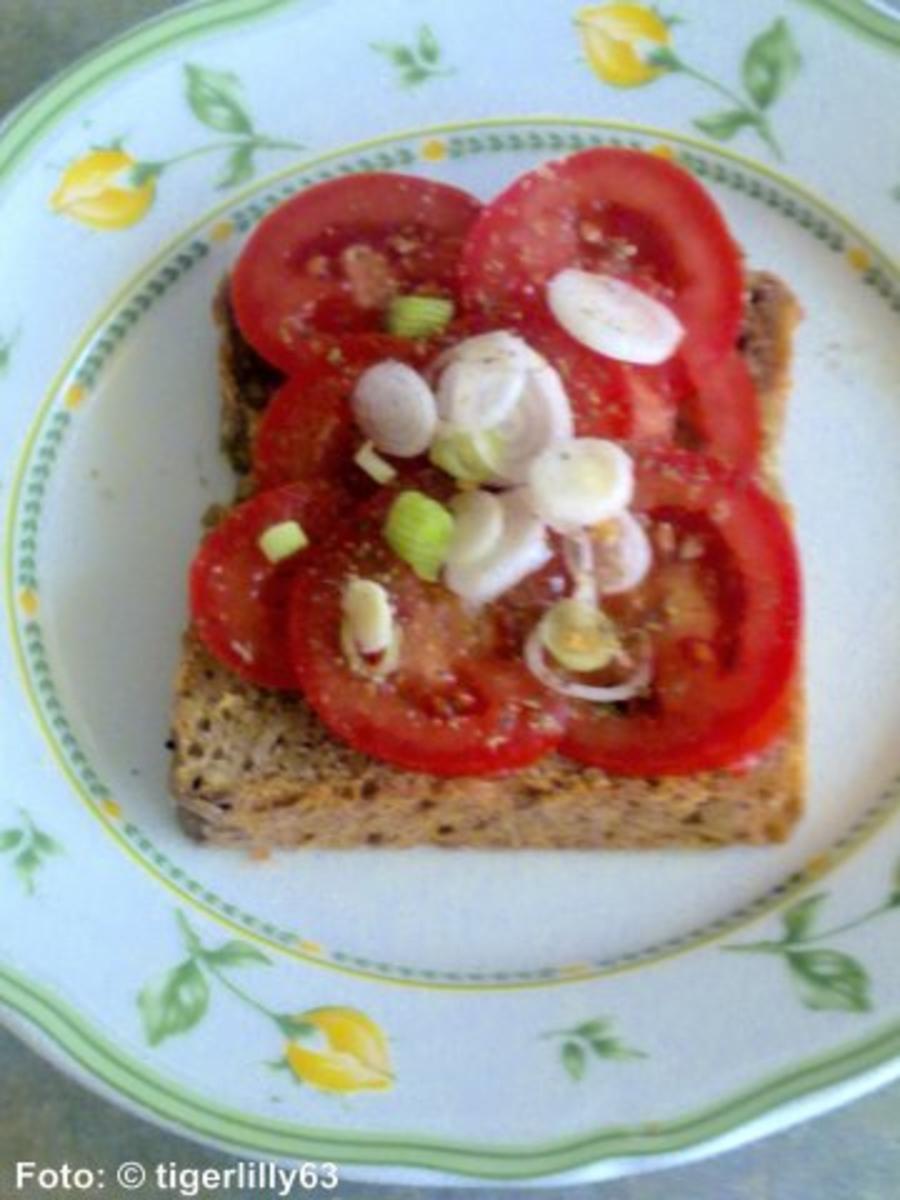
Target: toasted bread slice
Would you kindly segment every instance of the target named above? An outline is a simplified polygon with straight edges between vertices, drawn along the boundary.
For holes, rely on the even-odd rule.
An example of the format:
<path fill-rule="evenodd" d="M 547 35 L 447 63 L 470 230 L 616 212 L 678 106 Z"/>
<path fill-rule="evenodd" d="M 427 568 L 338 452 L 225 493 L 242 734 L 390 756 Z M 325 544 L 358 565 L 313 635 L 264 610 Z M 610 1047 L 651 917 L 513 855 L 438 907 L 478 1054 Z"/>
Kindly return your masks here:
<path fill-rule="evenodd" d="M 804 747 L 801 681 L 796 684 L 793 722 L 785 734 L 749 765 L 687 776 L 632 779 L 612 776 L 553 755 L 526 769 L 501 777 L 450 780 L 399 770 L 359 754 L 333 738 L 301 697 L 265 691 L 243 682 L 212 658 L 192 632 L 187 633 L 176 681 L 173 715 L 171 785 L 184 829 L 196 839 L 254 847 L 383 845 L 400 847 L 426 843 L 448 846 L 560 848 L 694 846 L 783 841 L 803 809 Z M 774 275 L 757 273 L 748 276 L 745 323 L 739 344 L 760 393 L 766 436 L 766 472 L 771 488 L 777 492 L 776 459 L 788 388 L 791 341 L 799 310 L 788 289 Z M 223 403 L 222 446 L 238 472 L 246 471 L 253 428 L 279 377 L 245 345 L 231 320 L 224 288 L 215 305 L 223 335 L 220 362 Z"/>

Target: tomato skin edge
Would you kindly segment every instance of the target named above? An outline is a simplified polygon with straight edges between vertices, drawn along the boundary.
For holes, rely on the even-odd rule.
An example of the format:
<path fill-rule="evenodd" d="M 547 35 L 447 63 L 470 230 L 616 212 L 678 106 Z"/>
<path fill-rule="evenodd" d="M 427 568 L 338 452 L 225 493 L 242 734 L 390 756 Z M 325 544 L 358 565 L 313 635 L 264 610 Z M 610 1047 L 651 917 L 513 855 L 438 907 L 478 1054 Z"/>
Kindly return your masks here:
<path fill-rule="evenodd" d="M 567 708 L 558 696 L 546 695 L 519 659 L 506 659 L 487 648 L 472 655 L 456 636 L 468 638 L 462 606 L 439 585 L 424 583 L 393 555 L 380 535 L 380 520 L 387 498 L 376 497 L 340 526 L 319 554 L 300 567 L 294 579 L 288 617 L 290 654 L 298 684 L 308 704 L 333 735 L 354 750 L 402 769 L 440 777 L 487 777 L 522 769 L 554 750 L 563 734 Z M 340 640 L 342 581 L 352 577 L 372 579 L 386 587 L 403 626 L 400 664 L 383 682 L 360 677 L 348 665 Z M 432 710 L 431 694 L 439 698 L 460 686 L 475 699 L 475 711 L 444 717 Z M 406 643 L 419 652 L 406 664 L 403 656 Z"/>
<path fill-rule="evenodd" d="M 393 228 L 420 216 L 423 226 L 449 237 L 452 229 L 461 236 L 481 211 L 481 203 L 461 188 L 397 172 L 370 172 L 333 179 L 302 190 L 269 213 L 251 233 L 233 267 L 228 287 L 234 319 L 247 342 L 271 365 L 290 374 L 305 336 L 319 331 L 315 319 L 304 314 L 305 304 L 327 303 L 330 293 L 338 294 L 339 284 L 303 278 L 296 260 L 316 246 L 316 239 L 329 232 L 357 232 L 363 241 L 386 237 Z M 344 296 L 344 307 L 354 315 L 346 332 L 376 332 L 384 327 L 378 310 L 366 311 Z M 290 301 L 285 309 L 272 304 L 273 291 Z"/>
<path fill-rule="evenodd" d="M 755 688 L 752 705 L 732 712 L 710 712 L 707 735 L 693 741 L 655 742 L 659 728 L 651 718 L 606 715 L 605 722 L 622 721 L 625 738 L 615 741 L 613 725 L 600 726 L 592 744 L 587 733 L 604 716 L 579 702 L 573 703 L 570 724 L 559 750 L 565 756 L 613 775 L 634 777 L 685 776 L 707 771 L 738 770 L 743 760 L 765 753 L 784 733 L 794 713 L 796 684 L 800 670 L 803 602 L 799 555 L 784 507 L 751 479 L 706 457 L 688 451 L 668 450 L 644 455 L 638 470 L 681 473 L 689 485 L 698 488 L 698 502 L 703 500 L 703 486 L 719 487 L 733 489 L 733 502 L 750 505 L 745 520 L 755 522 L 743 536 L 738 548 L 746 564 L 752 563 L 754 538 L 758 543 L 765 560 L 778 571 L 778 614 L 766 624 L 766 611 L 775 611 L 763 590 L 750 607 L 744 624 L 768 633 L 766 674 L 758 678 L 757 653 L 743 648 L 744 673 Z"/>
<path fill-rule="evenodd" d="M 508 223 L 523 219 L 521 206 L 532 203 L 531 189 L 558 189 L 558 208 L 567 205 L 576 208 L 590 188 L 596 188 L 604 202 L 632 209 L 641 219 L 658 220 L 663 211 L 676 223 L 665 231 L 679 248 L 679 271 L 685 275 L 674 308 L 687 327 L 683 347 L 701 367 L 727 353 L 736 343 L 743 311 L 743 280 L 740 251 L 713 196 L 685 168 L 645 151 L 621 148 L 596 147 L 553 160 L 519 177 L 485 207 L 467 236 L 460 269 L 464 302 L 471 311 L 488 310 L 497 297 L 492 295 L 491 271 L 502 290 L 509 291 L 508 279 L 521 273 L 520 263 L 504 263 L 494 244 L 497 229 L 509 209 Z M 579 265 L 577 236 L 568 231 L 570 253 L 559 255 L 553 270 Z M 547 280 L 530 277 L 524 284 L 533 292 Z M 547 310 L 545 301 L 532 301 L 530 311 Z"/>
<path fill-rule="evenodd" d="M 260 687 L 281 691 L 297 691 L 298 684 L 286 652 L 286 630 L 281 628 L 279 607 L 294 572 L 299 568 L 305 549 L 288 560 L 275 564 L 267 561 L 257 541 L 268 526 L 295 519 L 311 541 L 326 530 L 328 522 L 348 510 L 348 498 L 340 488 L 322 481 L 292 483 L 257 493 L 229 510 L 218 524 L 207 531 L 192 558 L 188 571 L 188 603 L 194 632 L 213 657 L 245 681 Z"/>

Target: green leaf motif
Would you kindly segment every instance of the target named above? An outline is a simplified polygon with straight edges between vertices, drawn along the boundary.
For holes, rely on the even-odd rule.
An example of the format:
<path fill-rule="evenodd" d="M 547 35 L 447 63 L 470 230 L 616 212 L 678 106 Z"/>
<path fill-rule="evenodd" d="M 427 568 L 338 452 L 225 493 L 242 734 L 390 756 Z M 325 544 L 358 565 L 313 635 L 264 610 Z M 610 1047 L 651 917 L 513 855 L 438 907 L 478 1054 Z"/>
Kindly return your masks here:
<path fill-rule="evenodd" d="M 580 1081 L 585 1075 L 587 1061 L 585 1053 L 580 1044 L 574 1041 L 568 1041 L 563 1044 L 561 1051 L 561 1057 L 564 1068 L 573 1080 Z"/>
<path fill-rule="evenodd" d="M 826 1011 L 865 1012 L 871 1009 L 868 974 L 856 960 L 845 953 L 827 949 L 788 951 L 786 958 L 805 1006 L 813 1010 Z"/>
<path fill-rule="evenodd" d="M 19 845 L 23 837 L 22 831 L 18 829 L 8 829 L 0 832 L 0 853 L 7 852 Z"/>
<path fill-rule="evenodd" d="M 679 57 L 670 49 L 666 47 L 657 47 L 647 53 L 645 57 L 648 65 L 661 69 L 673 71 L 679 71 L 683 69 L 684 65 Z"/>
<path fill-rule="evenodd" d="M 399 67 L 407 66 L 415 62 L 415 57 L 411 51 L 401 45 L 390 43 L 370 43 L 370 48 L 385 57 L 395 65 Z"/>
<path fill-rule="evenodd" d="M 651 11 L 655 13 L 667 28 L 672 29 L 678 26 L 688 24 L 686 19 L 674 14 L 669 14 L 657 6 L 651 6 Z"/>
<path fill-rule="evenodd" d="M 206 1013 L 209 1001 L 209 986 L 201 969 L 193 959 L 187 959 L 165 975 L 157 984 L 150 984 L 140 992 L 137 1002 L 143 1021 L 145 1035 L 150 1045 L 155 1046 L 168 1037 L 186 1032 L 196 1026 Z"/>
<path fill-rule="evenodd" d="M 595 1037 L 589 1039 L 590 1048 L 596 1056 L 603 1059 L 622 1061 L 635 1060 L 648 1057 L 644 1052 L 625 1046 L 619 1039 L 612 1037 Z"/>
<path fill-rule="evenodd" d="M 226 163 L 225 169 L 219 178 L 216 185 L 219 190 L 226 190 L 237 186 L 252 179 L 255 173 L 254 148 L 252 143 L 236 146 L 232 151 Z"/>
<path fill-rule="evenodd" d="M 593 1019 L 574 1027 L 570 1032 L 584 1038 L 601 1037 L 605 1035 L 611 1026 L 611 1022 L 606 1019 Z"/>
<path fill-rule="evenodd" d="M 24 848 L 17 854 L 14 860 L 14 867 L 28 893 L 32 893 L 34 889 L 34 874 L 41 864 L 41 857 L 38 851 L 32 845 L 26 844 Z"/>
<path fill-rule="evenodd" d="M 417 66 L 413 66 L 404 71 L 402 77 L 401 82 L 404 87 L 411 87 L 425 81 L 430 77 L 430 73 L 422 67 Z"/>
<path fill-rule="evenodd" d="M 316 1027 L 302 1017 L 289 1014 L 282 1014 L 275 1017 L 280 1030 L 290 1039 L 307 1037 L 313 1035 L 316 1031 Z"/>
<path fill-rule="evenodd" d="M 742 69 L 743 81 L 747 91 L 759 108 L 765 109 L 771 106 L 783 92 L 788 83 L 797 75 L 802 66 L 802 60 L 788 25 L 784 18 L 779 18 L 750 44 L 745 55 Z"/>
<path fill-rule="evenodd" d="M 254 946 L 246 942 L 238 940 L 234 940 L 226 943 L 213 950 L 203 952 L 203 957 L 205 961 L 217 967 L 238 967 L 255 964 L 271 965 L 271 960 L 261 951 Z"/>
<path fill-rule="evenodd" d="M 786 940 L 792 942 L 803 940 L 812 932 L 820 907 L 827 897 L 827 893 L 817 893 L 807 897 L 789 908 L 782 915 Z"/>
<path fill-rule="evenodd" d="M 200 121 L 218 132 L 248 135 L 253 133 L 253 125 L 239 98 L 240 86 L 237 76 L 230 72 L 220 72 L 186 64 L 187 99 L 192 111 Z"/>
<path fill-rule="evenodd" d="M 440 47 L 434 34 L 428 25 L 423 25 L 419 31 L 418 48 L 419 55 L 423 62 L 432 65 L 437 63 L 440 57 Z"/>
<path fill-rule="evenodd" d="M 39 853 L 43 855 L 58 854 L 62 852 L 59 843 L 42 831 L 35 829 L 32 835 L 32 841 L 34 846 Z"/>
<path fill-rule="evenodd" d="M 416 56 L 412 51 L 402 46 L 398 45 L 391 48 L 390 56 L 395 65 L 402 68 L 411 68 L 416 66 Z"/>
<path fill-rule="evenodd" d="M 746 110 L 735 109 L 715 113 L 693 120 L 693 125 L 706 135 L 719 141 L 728 141 L 743 128 L 756 123 L 754 114 Z"/>
<path fill-rule="evenodd" d="M 131 169 L 129 175 L 129 181 L 134 188 L 139 188 L 159 177 L 165 169 L 165 164 L 161 162 L 146 161 L 136 163 Z"/>
<path fill-rule="evenodd" d="M 560 1056 L 563 1067 L 572 1080 L 581 1081 L 587 1072 L 591 1055 L 596 1058 L 611 1061 L 625 1061 L 643 1059 L 647 1057 L 644 1052 L 626 1045 L 614 1034 L 612 1021 L 607 1018 L 595 1018 L 570 1028 L 554 1030 L 541 1035 L 545 1038 L 561 1039 Z"/>
<path fill-rule="evenodd" d="M 885 907 L 892 908 L 900 907 L 900 858 L 895 864 L 891 879 L 892 885 L 892 889 Z M 896 190 L 896 199 L 900 200 L 900 186 Z"/>
<path fill-rule="evenodd" d="M 19 825 L 0 831 L 0 854 L 13 854 L 11 864 L 26 892 L 32 895 L 35 891 L 35 876 L 50 855 L 62 853 L 62 848 L 52 837 L 36 827 L 26 810 L 21 810 L 21 821 Z"/>
<path fill-rule="evenodd" d="M 441 63 L 441 50 L 440 45 L 432 29 L 427 25 L 422 25 L 409 46 L 398 43 L 370 43 L 370 48 L 388 59 L 396 69 L 399 84 L 403 87 L 412 87 L 438 76 L 452 74 Z"/>
<path fill-rule="evenodd" d="M 176 920 L 189 952 L 192 957 L 203 952 L 203 945 L 200 938 L 191 926 L 187 918 L 180 909 L 176 911 Z"/>
<path fill-rule="evenodd" d="M 0 378 L 4 375 L 8 369 L 12 358 L 13 351 L 18 341 L 21 332 L 20 328 L 15 328 L 12 332 L 6 335 L 0 335 Z"/>

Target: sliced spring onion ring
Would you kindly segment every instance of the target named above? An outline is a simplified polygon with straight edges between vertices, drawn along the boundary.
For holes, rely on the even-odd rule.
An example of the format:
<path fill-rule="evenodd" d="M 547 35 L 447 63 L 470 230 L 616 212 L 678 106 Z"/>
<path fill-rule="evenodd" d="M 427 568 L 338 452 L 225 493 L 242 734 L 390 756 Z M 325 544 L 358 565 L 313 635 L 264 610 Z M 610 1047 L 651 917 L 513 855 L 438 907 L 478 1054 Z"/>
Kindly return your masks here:
<path fill-rule="evenodd" d="M 421 579 L 435 583 L 446 558 L 454 527 L 454 517 L 444 506 L 422 492 L 411 490 L 402 492 L 394 501 L 388 513 L 384 528 L 385 539 L 397 555 L 410 566 Z"/>
<path fill-rule="evenodd" d="M 381 654 L 389 647 L 394 636 L 394 618 L 389 596 L 384 586 L 372 580 L 352 578 L 344 586 L 342 594 L 342 613 L 350 634 L 360 653 L 367 655 Z"/>
<path fill-rule="evenodd" d="M 424 338 L 443 332 L 453 319 L 455 307 L 453 301 L 445 298 L 413 295 L 395 297 L 390 303 L 387 313 L 386 325 L 388 332 L 396 336 L 407 338 Z"/>
<path fill-rule="evenodd" d="M 573 591 L 572 598 L 592 607 L 597 607 L 598 593 L 596 574 L 596 564 L 593 539 L 589 533 L 583 531 L 572 535 L 564 540 L 563 547 L 564 560 L 573 582 Z"/>
<path fill-rule="evenodd" d="M 381 485 L 385 485 L 393 481 L 397 475 L 396 469 L 388 462 L 378 454 L 371 442 L 365 442 L 354 457 L 354 462 L 375 482 Z"/>
<path fill-rule="evenodd" d="M 439 372 L 453 362 L 468 362 L 491 370 L 525 371 L 545 365 L 546 360 L 523 339 L 517 335 L 505 330 L 496 330 L 465 339 L 444 352 L 435 362 L 435 369 Z"/>
<path fill-rule="evenodd" d="M 653 297 L 617 277 L 569 268 L 558 273 L 547 285 L 547 301 L 556 320 L 571 336 L 591 349 L 610 358 L 632 363 L 650 365 L 662 363 L 672 356 L 684 336 L 684 328 L 673 312 Z"/>
<path fill-rule="evenodd" d="M 496 431 L 488 430 L 471 433 L 446 431 L 437 434 L 429 453 L 430 461 L 458 481 L 479 484 L 493 481 L 496 477 L 502 451 L 502 439 Z"/>
<path fill-rule="evenodd" d="M 386 360 L 367 369 L 357 381 L 352 398 L 353 411 L 361 430 L 378 450 L 399 457 L 413 457 L 425 452 L 431 443 L 437 424 L 437 411 L 434 395 L 424 378 L 409 365 L 393 360 Z"/>
<path fill-rule="evenodd" d="M 574 429 L 570 405 L 556 371 L 548 366 L 536 370 L 528 375 L 517 404 L 511 415 L 493 428 L 470 432 L 456 431 L 449 427 L 438 433 L 430 452 L 431 461 L 459 480 L 478 483 L 517 484 L 525 481 L 530 463 L 537 453 L 558 441 L 570 438 Z"/>
<path fill-rule="evenodd" d="M 291 557 L 308 546 L 309 540 L 298 521 L 289 520 L 268 527 L 260 536 L 258 540 L 259 549 L 270 563 L 275 564 Z"/>
<path fill-rule="evenodd" d="M 595 438 L 573 438 L 550 445 L 530 462 L 528 473 L 529 492 L 535 512 L 549 525 L 561 532 L 570 532 L 608 519 L 621 513 L 631 502 L 634 486 L 632 461 L 629 455 L 614 442 Z"/>
<path fill-rule="evenodd" d="M 470 563 L 448 565 L 444 577 L 445 584 L 464 600 L 475 605 L 489 603 L 546 564 L 552 555 L 542 522 L 533 515 L 525 499 L 518 491 L 509 491 L 497 497 L 503 513 L 503 533 L 490 552 Z"/>
<path fill-rule="evenodd" d="M 514 411 L 524 389 L 527 377 L 525 370 L 476 360 L 459 359 L 449 362 L 441 373 L 436 393 L 438 412 L 442 420 L 455 429 L 470 432 L 493 428 Z"/>
<path fill-rule="evenodd" d="M 539 626 L 544 647 L 561 666 L 573 672 L 589 672 L 599 670 L 611 663 L 621 652 L 622 647 L 613 622 L 600 608 L 576 598 L 568 598 L 555 603 L 542 617 Z"/>
<path fill-rule="evenodd" d="M 476 563 L 491 555 L 501 540 L 504 528 L 504 510 L 500 498 L 492 493 L 478 490 L 459 494 L 450 504 L 455 520 L 453 534 L 447 553 L 447 566 L 465 567 Z"/>
<path fill-rule="evenodd" d="M 570 403 L 560 378 L 555 369 L 546 364 L 529 373 L 519 402 L 512 414 L 494 430 L 500 441 L 497 470 L 493 482 L 509 484 L 522 483 L 527 479 L 530 465 L 536 455 L 557 443 L 572 438 L 574 426 Z"/>
<path fill-rule="evenodd" d="M 573 421 L 570 403 L 558 373 L 520 337 L 506 331 L 497 331 L 465 340 L 439 357 L 433 369 L 437 379 L 437 405 L 445 436 L 490 434 L 496 439 L 489 455 L 479 455 L 486 460 L 475 465 L 456 464 L 446 467 L 454 476 L 477 482 L 516 484 L 524 481 L 530 458 L 553 442 L 573 436 Z M 438 453 L 444 460 L 451 457 L 442 437 Z"/>
<path fill-rule="evenodd" d="M 367 658 L 356 642 L 349 622 L 346 618 L 341 622 L 340 635 L 341 649 L 350 668 L 356 674 L 377 680 L 384 679 L 395 670 L 399 662 L 401 638 L 399 630 L 395 630 L 390 642 L 384 650 Z"/>
<path fill-rule="evenodd" d="M 618 594 L 632 589 L 642 582 L 652 567 L 653 552 L 650 540 L 643 526 L 631 512 L 626 510 L 592 533 L 596 550 L 596 576 L 601 593 L 609 595 Z"/>
<path fill-rule="evenodd" d="M 523 390 L 528 373 L 547 365 L 545 360 L 521 338 L 507 331 L 499 330 L 466 339 L 444 352 L 435 362 L 433 370 L 438 379 L 437 392 L 439 414 L 447 424 L 468 432 L 494 427 L 513 411 Z"/>
<path fill-rule="evenodd" d="M 561 675 L 547 662 L 542 628 L 540 621 L 525 640 L 524 655 L 526 664 L 534 676 L 549 689 L 572 698 L 601 703 L 612 703 L 632 699 L 646 688 L 653 676 L 649 656 L 639 662 L 630 676 L 619 684 L 604 686 L 587 684 L 568 679 Z"/>

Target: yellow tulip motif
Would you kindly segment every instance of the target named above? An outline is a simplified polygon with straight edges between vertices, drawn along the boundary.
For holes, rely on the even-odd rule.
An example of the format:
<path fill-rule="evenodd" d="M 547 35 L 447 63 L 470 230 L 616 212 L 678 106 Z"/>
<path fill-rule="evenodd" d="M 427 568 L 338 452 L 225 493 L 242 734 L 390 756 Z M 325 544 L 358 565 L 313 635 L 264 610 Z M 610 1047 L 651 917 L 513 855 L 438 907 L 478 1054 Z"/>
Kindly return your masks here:
<path fill-rule="evenodd" d="M 272 965 L 271 960 L 258 946 L 236 938 L 213 946 L 206 943 L 179 909 L 175 913 L 187 955 L 171 969 L 147 983 L 138 994 L 137 1002 L 148 1044 L 154 1046 L 171 1037 L 185 1034 L 201 1023 L 208 1012 L 212 991 L 217 987 L 226 990 L 232 998 L 277 1027 L 284 1049 L 280 1058 L 267 1064 L 322 1092 L 344 1094 L 365 1091 L 388 1091 L 394 1084 L 388 1041 L 379 1025 L 359 1009 L 336 1006 L 317 1007 L 293 1014 L 271 1008 L 234 978 L 246 969 Z"/>
<path fill-rule="evenodd" d="M 184 97 L 195 119 L 218 136 L 213 140 L 169 157 L 150 161 L 137 159 L 117 142 L 103 148 L 94 148 L 69 164 L 49 202 L 52 211 L 98 230 L 123 230 L 140 222 L 154 203 L 160 178 L 171 168 L 193 159 L 213 156 L 223 163 L 215 183 L 221 191 L 236 187 L 255 177 L 257 156 L 275 151 L 302 151 L 302 143 L 267 136 L 258 131 L 244 100 L 239 78 L 232 72 L 208 69 L 192 64 L 184 65 Z"/>
<path fill-rule="evenodd" d="M 384 1090 L 391 1087 L 393 1081 L 387 1040 L 378 1025 L 359 1010 L 339 1007 L 324 1007 L 303 1012 L 295 1018 L 297 1023 L 308 1023 L 318 1032 L 324 1044 L 317 1049 L 297 1041 L 288 1042 L 285 1053 L 286 1062 L 298 1079 L 322 1091 L 348 1093 L 364 1090 Z"/>
<path fill-rule="evenodd" d="M 726 142 L 743 132 L 753 132 L 778 159 L 784 156 L 772 125 L 772 109 L 804 64 L 788 21 L 781 16 L 755 36 L 746 47 L 741 63 L 739 88 L 731 86 L 682 58 L 672 44 L 672 26 L 685 23 L 681 17 L 667 16 L 646 4 L 615 1 L 581 8 L 574 19 L 592 72 L 605 84 L 624 89 L 644 86 L 664 75 L 680 75 L 713 92 L 727 105 L 692 119 L 694 127 L 711 140 Z"/>
<path fill-rule="evenodd" d="M 576 15 L 576 23 L 580 31 L 589 64 L 599 78 L 610 85 L 625 88 L 642 86 L 655 80 L 666 68 L 651 63 L 652 51 L 670 43 L 670 29 L 659 14 L 641 5 L 632 3 L 609 3 L 581 9 Z"/>
<path fill-rule="evenodd" d="M 141 182 L 135 182 L 134 175 L 136 160 L 122 148 L 94 149 L 73 162 L 66 169 L 49 202 L 53 211 L 100 230 L 118 230 L 128 228 L 142 219 L 153 203 L 155 196 L 155 179 L 152 174 Z"/>

